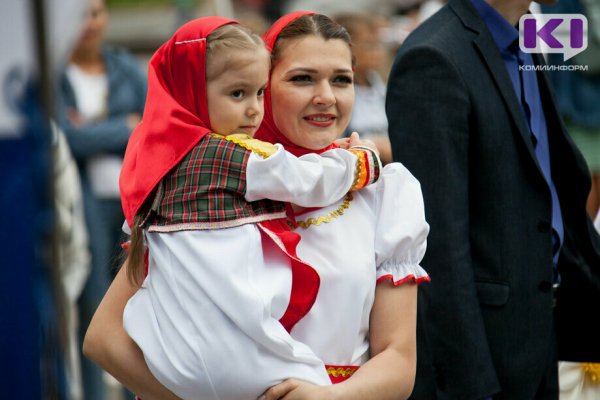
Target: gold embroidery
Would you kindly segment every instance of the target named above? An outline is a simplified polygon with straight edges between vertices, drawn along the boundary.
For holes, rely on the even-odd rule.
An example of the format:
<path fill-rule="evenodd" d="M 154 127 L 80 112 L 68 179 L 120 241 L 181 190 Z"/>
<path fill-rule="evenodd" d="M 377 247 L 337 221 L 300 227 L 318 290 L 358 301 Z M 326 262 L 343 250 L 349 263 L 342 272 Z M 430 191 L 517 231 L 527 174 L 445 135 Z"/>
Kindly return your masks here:
<path fill-rule="evenodd" d="M 582 366 L 586 376 L 587 377 L 594 383 L 600 383 L 600 363 L 583 363 L 583 365 Z"/>
<path fill-rule="evenodd" d="M 366 170 L 365 163 L 366 165 L 365 155 L 363 151 L 349 150 L 357 156 L 357 160 L 355 172 L 355 178 L 351 187 L 349 191 L 355 191 L 360 189 L 366 185 Z"/>
<path fill-rule="evenodd" d="M 227 136 L 219 135 L 221 134 L 212 133 L 211 135 L 214 137 L 224 139 L 231 142 L 236 144 L 246 149 L 258 154 L 263 158 L 267 158 L 272 155 L 277 151 L 277 147 L 273 144 L 256 139 L 248 135 L 244 134 L 231 134 Z"/>
<path fill-rule="evenodd" d="M 296 221 L 301 228 L 306 229 L 311 225 L 319 226 L 323 223 L 329 223 L 334 219 L 344 214 L 345 210 L 348 209 L 353 198 L 352 194 L 348 193 L 344 198 L 342 204 L 335 210 L 327 213 L 327 215 L 316 218 L 312 218 L 312 217 L 305 221 Z"/>
<path fill-rule="evenodd" d="M 340 376 L 344 378 L 350 377 L 356 370 L 357 369 L 349 368 L 341 368 L 343 367 L 336 368 L 332 367 L 328 367 L 327 370 L 328 375 L 330 375 L 336 378 Z"/>

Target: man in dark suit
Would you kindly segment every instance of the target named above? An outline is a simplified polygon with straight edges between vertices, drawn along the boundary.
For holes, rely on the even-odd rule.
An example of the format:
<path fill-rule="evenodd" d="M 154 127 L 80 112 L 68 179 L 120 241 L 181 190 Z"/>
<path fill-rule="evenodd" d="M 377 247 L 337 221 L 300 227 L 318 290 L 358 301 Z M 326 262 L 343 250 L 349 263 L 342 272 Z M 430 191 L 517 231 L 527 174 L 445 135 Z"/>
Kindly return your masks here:
<path fill-rule="evenodd" d="M 431 230 L 424 265 L 433 281 L 419 290 L 418 359 L 417 377 L 413 394 L 414 399 L 554 399 L 558 397 L 557 359 L 600 361 L 600 341 L 592 328 L 600 308 L 600 241 L 584 208 L 591 183 L 586 164 L 570 139 L 561 120 L 545 74 L 534 67 L 544 63 L 540 55 L 523 53 L 518 47 L 518 19 L 528 11 L 529 0 L 452 0 L 414 32 L 399 49 L 389 80 L 386 108 L 394 160 L 404 163 L 421 182 Z"/>

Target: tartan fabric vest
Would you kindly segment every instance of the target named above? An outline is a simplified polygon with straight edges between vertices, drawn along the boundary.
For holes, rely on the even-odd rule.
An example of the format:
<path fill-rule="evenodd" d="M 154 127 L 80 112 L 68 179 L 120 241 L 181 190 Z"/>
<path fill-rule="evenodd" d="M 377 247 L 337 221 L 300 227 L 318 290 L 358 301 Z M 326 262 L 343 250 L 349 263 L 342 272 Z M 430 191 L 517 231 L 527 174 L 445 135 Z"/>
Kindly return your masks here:
<path fill-rule="evenodd" d="M 285 203 L 266 199 L 248 203 L 244 196 L 246 189 L 246 165 L 252 151 L 226 139 L 206 135 L 185 157 L 176 167 L 165 176 L 158 187 L 152 209 L 147 221 L 150 231 L 163 232 L 198 229 L 219 229 L 286 217 Z"/>

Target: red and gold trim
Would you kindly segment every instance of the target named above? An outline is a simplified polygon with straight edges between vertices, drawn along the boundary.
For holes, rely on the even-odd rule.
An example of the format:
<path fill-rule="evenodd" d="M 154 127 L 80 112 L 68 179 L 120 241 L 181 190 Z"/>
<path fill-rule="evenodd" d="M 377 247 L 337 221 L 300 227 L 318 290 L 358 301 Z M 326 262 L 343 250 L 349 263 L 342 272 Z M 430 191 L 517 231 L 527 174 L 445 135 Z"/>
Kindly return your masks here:
<path fill-rule="evenodd" d="M 329 365 L 325 365 L 327 372 L 332 384 L 340 383 L 350 378 L 359 368 L 359 366 L 349 366 Z"/>
<path fill-rule="evenodd" d="M 377 181 L 379 177 L 381 169 L 381 162 L 377 151 L 367 147 L 361 146 L 354 146 L 349 149 L 349 151 L 356 155 L 358 159 L 355 174 L 355 179 L 351 188 L 350 191 L 355 191 Z"/>
<path fill-rule="evenodd" d="M 583 369 L 587 380 L 588 378 L 592 383 L 596 384 L 600 384 L 600 363 L 583 363 L 582 366 Z"/>

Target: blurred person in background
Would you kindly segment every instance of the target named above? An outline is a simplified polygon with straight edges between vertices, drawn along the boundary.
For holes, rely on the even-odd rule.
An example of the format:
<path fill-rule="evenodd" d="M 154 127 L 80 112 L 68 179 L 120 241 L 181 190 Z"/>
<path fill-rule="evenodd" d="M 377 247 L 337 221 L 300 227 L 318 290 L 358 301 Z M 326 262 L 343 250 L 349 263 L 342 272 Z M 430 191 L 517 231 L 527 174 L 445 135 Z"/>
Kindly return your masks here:
<path fill-rule="evenodd" d="M 3 167 L 0 172 L 2 221 L 11 228 L 1 233 L 3 272 L 0 281 L 1 326 L 7 327 L 0 336 L 0 353 L 4 364 L 2 398 L 13 399 L 81 399 L 81 387 L 78 377 L 78 354 L 75 303 L 89 270 L 89 258 L 77 169 L 71 156 L 64 137 L 48 119 L 53 116 L 52 85 L 80 31 L 86 5 L 77 0 L 30 2 L 1 2 L 0 7 L 0 71 L 0 157 Z"/>
<path fill-rule="evenodd" d="M 343 13 L 334 17 L 335 21 L 347 29 L 352 39 L 352 51 L 355 59 L 354 78 L 355 102 L 347 132 L 358 131 L 363 139 L 371 140 L 377 147 L 380 153 L 381 161 L 386 164 L 392 161 L 390 144 L 387 131 L 388 127 L 387 118 L 385 114 L 385 105 L 386 85 L 379 72 L 383 65 L 388 65 L 386 48 L 384 43 L 380 39 L 378 26 L 379 22 L 376 16 L 364 13 Z"/>
<path fill-rule="evenodd" d="M 64 318 L 66 338 L 64 357 L 67 388 L 67 392 L 71 400 L 83 399 L 81 368 L 82 359 L 78 335 L 79 330 L 78 301 L 90 272 L 90 255 L 87 229 L 85 223 L 83 202 L 79 172 L 77 166 L 68 146 L 64 133 L 53 122 L 52 127 L 53 177 L 54 185 L 53 189 L 55 210 L 57 254 L 58 269 L 60 274 L 60 285 L 63 309 L 60 311 Z"/>
<path fill-rule="evenodd" d="M 541 7 L 542 13 L 576 13 L 585 15 L 588 20 L 588 45 L 587 49 L 567 61 L 563 61 L 563 55 L 558 53 L 548 55 L 548 63 L 555 65 L 578 65 L 587 66 L 587 71 L 550 71 L 550 78 L 555 89 L 558 103 L 570 135 L 584 156 L 592 175 L 592 187 L 587 202 L 587 211 L 593 219 L 600 208 L 600 2 L 591 0 L 562 0 L 555 5 Z"/>
<path fill-rule="evenodd" d="M 110 282 L 113 259 L 120 249 L 119 243 L 124 216 L 121 209 L 118 185 L 118 178 L 126 145 L 132 130 L 140 121 L 145 101 L 146 89 L 146 79 L 134 58 L 124 50 L 105 46 L 103 41 L 109 18 L 105 0 L 92 0 L 82 33 L 73 51 L 60 81 L 57 119 L 67 138 L 68 143 L 77 162 L 81 177 L 86 221 L 89 235 L 92 264 L 90 276 L 79 300 L 80 311 L 80 335 L 81 341 L 94 312 Z M 104 399 L 105 393 L 102 370 L 86 359 L 82 359 L 82 368 L 85 399 Z"/>
<path fill-rule="evenodd" d="M 554 65 L 579 65 L 587 67 L 587 71 L 550 71 L 549 76 L 556 92 L 557 101 L 569 133 L 585 158 L 592 176 L 592 185 L 587 201 L 587 210 L 592 219 L 596 216 L 596 228 L 600 233 L 600 62 L 600 2 L 592 0 L 562 0 L 551 6 L 544 5 L 540 7 L 542 13 L 572 13 L 585 15 L 588 20 L 588 48 L 567 61 L 563 61 L 563 55 L 556 53 L 547 55 L 548 63 Z M 560 400 L 600 400 L 600 363 L 560 361 L 559 368 Z"/>

